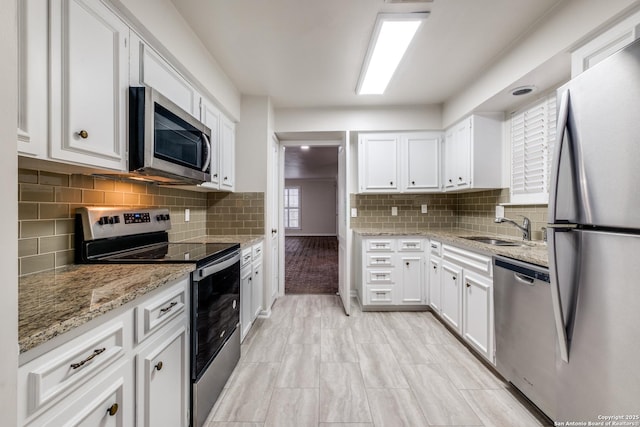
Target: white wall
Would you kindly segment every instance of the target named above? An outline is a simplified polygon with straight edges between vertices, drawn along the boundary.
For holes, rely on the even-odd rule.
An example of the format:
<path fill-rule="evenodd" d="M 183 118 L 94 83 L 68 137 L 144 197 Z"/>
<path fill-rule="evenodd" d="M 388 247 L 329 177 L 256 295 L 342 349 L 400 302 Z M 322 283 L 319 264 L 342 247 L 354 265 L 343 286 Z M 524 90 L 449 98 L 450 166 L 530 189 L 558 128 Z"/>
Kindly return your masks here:
<path fill-rule="evenodd" d="M 17 29 L 16 12 L 17 0 L 6 0 L 0 10 L 0 85 L 0 139 L 3 149 L 0 158 L 0 190 L 4 203 L 4 208 L 0 210 L 0 235 L 5 236 L 1 245 L 0 270 L 2 279 L 0 283 L 0 394 L 0 426 L 17 426 L 17 395 L 18 331 L 17 240 L 17 208 L 18 204 L 17 185 L 17 49 L 16 33 Z"/>
<path fill-rule="evenodd" d="M 296 186 L 300 187 L 301 202 L 301 209 L 300 216 L 301 224 L 301 229 L 287 229 L 284 233 L 288 236 L 298 235 L 307 236 L 337 236 L 337 209 L 336 205 L 337 201 L 336 188 L 337 183 L 335 179 L 285 179 L 285 186 Z"/>
<path fill-rule="evenodd" d="M 568 51 L 576 47 L 590 36 L 631 7 L 639 5 L 637 0 L 569 0 L 562 2 L 543 19 L 526 35 L 515 42 L 509 51 L 496 61 L 475 79 L 473 83 L 456 96 L 446 102 L 443 111 L 443 126 L 447 127 L 468 114 L 495 95 L 508 89 L 511 84 L 562 52 Z"/>
<path fill-rule="evenodd" d="M 429 105 L 425 106 L 391 107 L 383 108 L 376 107 L 368 108 L 341 108 L 275 109 L 275 132 L 333 131 L 340 130 L 368 131 L 391 130 L 442 130 L 442 115 L 440 106 Z"/>
<path fill-rule="evenodd" d="M 241 104 L 242 121 L 238 125 L 236 131 L 236 181 L 235 188 L 237 192 L 266 192 L 268 179 L 268 151 L 271 145 L 270 116 L 271 107 L 269 98 L 265 96 L 243 96 Z"/>
<path fill-rule="evenodd" d="M 166 50 L 160 50 L 162 54 L 178 61 L 182 66 L 180 70 L 190 78 L 195 78 L 202 86 L 200 90 L 204 89 L 234 121 L 240 120 L 241 102 L 241 95 L 235 86 L 193 31 L 187 24 L 170 0 L 111 0 L 115 7 L 122 11 L 134 24 L 142 24 L 150 34 L 141 34 L 146 38 L 151 34 Z"/>

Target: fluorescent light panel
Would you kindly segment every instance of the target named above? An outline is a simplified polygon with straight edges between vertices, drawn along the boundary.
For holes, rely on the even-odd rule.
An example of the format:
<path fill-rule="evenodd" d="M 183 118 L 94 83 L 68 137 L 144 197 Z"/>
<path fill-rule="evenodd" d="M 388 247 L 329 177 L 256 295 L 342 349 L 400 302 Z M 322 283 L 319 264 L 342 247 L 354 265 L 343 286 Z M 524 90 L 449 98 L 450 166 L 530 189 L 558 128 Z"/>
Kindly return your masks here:
<path fill-rule="evenodd" d="M 423 20 L 428 17 L 429 12 L 405 14 L 379 14 L 375 25 L 356 90 L 356 94 L 383 94 L 389 82 Z"/>

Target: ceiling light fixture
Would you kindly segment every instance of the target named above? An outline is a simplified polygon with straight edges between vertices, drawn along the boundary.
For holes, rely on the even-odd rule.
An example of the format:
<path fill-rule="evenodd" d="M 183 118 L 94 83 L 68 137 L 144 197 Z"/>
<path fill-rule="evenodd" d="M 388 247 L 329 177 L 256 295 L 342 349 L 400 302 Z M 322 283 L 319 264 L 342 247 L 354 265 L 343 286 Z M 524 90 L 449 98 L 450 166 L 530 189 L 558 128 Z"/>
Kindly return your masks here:
<path fill-rule="evenodd" d="M 367 94 L 383 94 L 389 82 L 423 20 L 429 16 L 429 12 L 418 12 L 420 13 L 397 14 L 378 14 L 355 92 L 360 95 Z"/>

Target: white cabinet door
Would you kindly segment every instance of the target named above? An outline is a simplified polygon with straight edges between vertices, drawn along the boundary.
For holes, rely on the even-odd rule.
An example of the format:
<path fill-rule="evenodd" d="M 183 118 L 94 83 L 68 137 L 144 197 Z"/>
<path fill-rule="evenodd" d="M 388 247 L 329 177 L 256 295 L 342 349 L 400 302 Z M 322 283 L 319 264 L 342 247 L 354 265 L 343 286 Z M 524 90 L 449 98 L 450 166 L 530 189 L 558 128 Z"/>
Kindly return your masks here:
<path fill-rule="evenodd" d="M 50 71 L 51 83 L 51 158 L 82 164 L 124 171 L 126 164 L 126 104 L 128 85 L 128 47 L 129 27 L 98 0 L 51 0 L 51 67 Z"/>
<path fill-rule="evenodd" d="M 428 268 L 429 274 L 429 304 L 436 312 L 441 313 L 441 259 L 436 257 L 431 256 L 429 260 Z"/>
<path fill-rule="evenodd" d="M 200 119 L 205 125 L 211 129 L 211 171 L 210 173 L 211 177 L 210 181 L 214 187 L 220 187 L 220 167 L 221 163 L 220 154 L 221 150 L 220 137 L 220 131 L 221 115 L 220 111 L 202 97 L 201 106 L 201 115 Z"/>
<path fill-rule="evenodd" d="M 240 312 L 241 334 L 241 341 L 243 340 L 250 329 L 252 324 L 252 294 L 253 270 L 250 263 L 248 266 L 242 268 L 241 272 L 240 293 Z"/>
<path fill-rule="evenodd" d="M 456 331 L 461 332 L 461 325 L 460 318 L 462 294 L 461 295 L 462 268 L 443 260 L 441 271 L 442 278 L 441 285 L 441 312 L 442 316 Z"/>
<path fill-rule="evenodd" d="M 399 176 L 398 171 L 399 149 L 400 141 L 398 135 L 382 134 L 365 134 L 359 136 L 359 184 L 361 193 L 372 192 L 397 192 L 400 187 L 398 180 Z"/>
<path fill-rule="evenodd" d="M 221 159 L 220 170 L 221 174 L 220 189 L 232 192 L 234 191 L 235 173 L 235 124 L 223 115 L 221 122 Z"/>
<path fill-rule="evenodd" d="M 190 381 L 189 373 L 188 350 L 189 345 L 186 324 L 186 317 L 182 317 L 183 321 L 176 327 L 165 333 L 142 350 L 137 357 L 137 386 L 138 390 L 137 421 L 136 425 L 142 427 L 186 427 L 189 423 L 188 411 L 189 397 L 188 385 Z"/>
<path fill-rule="evenodd" d="M 492 305 L 492 283 L 491 279 L 469 272 L 465 271 L 464 276 L 463 305 L 463 337 L 485 357 L 493 362 L 493 335 L 492 314 L 493 310 Z"/>
<path fill-rule="evenodd" d="M 400 259 L 400 267 L 402 270 L 401 295 L 400 303 L 418 305 L 424 303 L 423 259 L 423 255 L 419 254 L 403 254 Z"/>
<path fill-rule="evenodd" d="M 453 177 L 456 188 L 461 189 L 469 187 L 471 183 L 471 170 L 472 166 L 471 161 L 471 146 L 472 142 L 471 127 L 471 119 L 468 118 L 456 126 L 454 133 L 454 164 Z M 498 163 L 496 167 L 501 166 Z"/>
<path fill-rule="evenodd" d="M 440 135 L 419 134 L 411 135 L 403 136 L 402 140 L 403 152 L 401 164 L 404 166 L 404 177 L 403 190 L 407 192 L 413 192 L 436 191 L 440 189 Z"/>
<path fill-rule="evenodd" d="M 444 188 L 447 190 L 455 189 L 456 185 L 456 154 L 457 156 L 456 150 L 454 133 L 454 129 L 448 129 L 445 135 L 444 152 Z"/>
<path fill-rule="evenodd" d="M 200 97 L 196 90 L 163 58 L 148 45 L 135 35 L 132 35 L 131 51 L 130 82 L 131 86 L 138 86 L 145 85 L 154 88 L 167 98 L 194 117 L 199 117 L 199 102 Z"/>
<path fill-rule="evenodd" d="M 253 264 L 252 294 L 251 297 L 251 306 L 252 320 L 255 320 L 262 310 L 263 292 L 264 281 L 263 278 L 263 272 L 262 261 Z"/>

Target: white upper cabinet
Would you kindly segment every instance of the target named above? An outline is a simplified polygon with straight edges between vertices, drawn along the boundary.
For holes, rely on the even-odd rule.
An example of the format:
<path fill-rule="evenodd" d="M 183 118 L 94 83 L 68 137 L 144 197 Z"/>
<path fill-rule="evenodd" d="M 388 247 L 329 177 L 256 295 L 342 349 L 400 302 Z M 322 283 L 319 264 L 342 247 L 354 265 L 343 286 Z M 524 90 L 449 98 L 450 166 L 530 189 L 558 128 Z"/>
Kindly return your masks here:
<path fill-rule="evenodd" d="M 144 85 L 154 88 L 177 105 L 190 114 L 195 117 L 199 117 L 200 113 L 200 97 L 197 91 L 165 60 L 153 49 L 136 35 L 132 33 L 131 54 L 131 58 L 130 62 L 131 72 L 130 82 L 131 86 L 140 86 Z"/>
<path fill-rule="evenodd" d="M 401 163 L 402 166 L 407 166 L 403 168 L 403 181 L 402 183 L 404 192 L 415 192 L 436 191 L 440 191 L 440 157 L 441 133 L 418 133 L 414 134 L 403 135 L 401 139 L 401 146 L 404 154 L 400 157 L 407 160 Z"/>
<path fill-rule="evenodd" d="M 604 59 L 640 37 L 640 10 L 624 19 L 597 37 L 572 52 L 571 57 L 571 76 L 574 77 L 598 63 Z"/>
<path fill-rule="evenodd" d="M 219 188 L 220 184 L 220 174 L 221 158 L 220 154 L 221 148 L 220 140 L 221 120 L 222 113 L 211 103 L 204 98 L 201 98 L 200 119 L 211 131 L 211 136 L 210 140 L 211 146 L 211 163 L 210 182 L 213 188 Z"/>
<path fill-rule="evenodd" d="M 440 156 L 441 136 L 440 132 L 418 132 L 414 133 L 377 133 L 359 135 L 358 157 L 359 163 L 359 193 L 433 192 L 440 190 Z"/>
<path fill-rule="evenodd" d="M 475 114 L 454 125 L 445 132 L 444 163 L 444 187 L 446 191 L 458 190 L 502 188 L 502 113 L 490 113 L 488 114 Z"/>
<path fill-rule="evenodd" d="M 221 126 L 220 131 L 221 139 L 220 160 L 221 158 L 220 169 L 221 178 L 220 185 L 220 189 L 233 192 L 235 188 L 235 124 L 225 116 L 223 114 L 221 121 Z"/>
<path fill-rule="evenodd" d="M 361 193 L 372 192 L 395 192 L 399 191 L 399 183 L 398 166 L 400 139 L 397 134 L 363 134 L 359 136 L 358 156 L 359 162 L 359 184 Z"/>
<path fill-rule="evenodd" d="M 124 170 L 126 166 L 126 105 L 128 85 L 128 47 L 129 27 L 98 0 L 51 0 L 50 5 L 50 102 L 50 156 L 55 159 L 81 164 L 119 170 Z"/>

